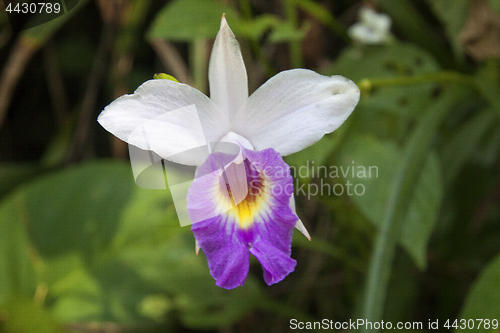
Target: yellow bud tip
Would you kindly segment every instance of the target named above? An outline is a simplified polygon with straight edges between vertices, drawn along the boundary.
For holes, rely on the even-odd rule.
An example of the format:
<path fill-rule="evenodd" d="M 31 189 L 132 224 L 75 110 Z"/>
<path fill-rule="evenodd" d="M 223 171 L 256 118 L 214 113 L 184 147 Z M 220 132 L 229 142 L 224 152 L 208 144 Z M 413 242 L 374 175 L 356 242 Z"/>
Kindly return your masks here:
<path fill-rule="evenodd" d="M 225 13 L 222 14 L 220 29 L 221 28 L 224 26 L 227 26 L 227 22 L 225 17 Z"/>
<path fill-rule="evenodd" d="M 153 78 L 156 79 L 165 79 L 173 81 L 179 83 L 179 81 L 174 77 L 170 75 L 163 73 L 156 73 L 158 74 L 154 74 Z"/>
<path fill-rule="evenodd" d="M 371 90 L 372 86 L 372 85 L 369 79 L 364 79 L 360 81 L 359 85 L 361 90 L 365 92 L 369 92 Z"/>

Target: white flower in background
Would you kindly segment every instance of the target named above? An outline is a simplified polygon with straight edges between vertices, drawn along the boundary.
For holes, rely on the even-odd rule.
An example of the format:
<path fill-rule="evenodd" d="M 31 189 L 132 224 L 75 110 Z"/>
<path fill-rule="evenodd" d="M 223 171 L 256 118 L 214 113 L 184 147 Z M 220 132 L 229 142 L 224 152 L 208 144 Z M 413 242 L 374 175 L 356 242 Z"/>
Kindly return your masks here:
<path fill-rule="evenodd" d="M 387 14 L 379 13 L 370 8 L 364 7 L 359 10 L 359 17 L 360 21 L 348 28 L 348 35 L 355 41 L 364 44 L 372 45 L 389 43 L 393 38 L 390 29 L 392 24 L 391 19 Z"/>
<path fill-rule="evenodd" d="M 220 29 L 213 47 L 209 67 L 210 98 L 190 86 L 170 80 L 150 80 L 141 85 L 133 94 L 120 97 L 105 108 L 97 120 L 105 129 L 131 145 L 154 152 L 166 160 L 185 165 L 198 166 L 197 176 L 190 186 L 185 203 L 197 245 L 205 253 L 210 271 L 218 286 L 228 289 L 243 285 L 249 269 L 249 255 L 255 256 L 263 266 L 265 282 L 270 285 L 278 282 L 294 270 L 296 263 L 291 257 L 292 229 L 297 228 L 309 238 L 309 234 L 296 214 L 293 195 L 293 180 L 282 156 L 297 152 L 313 144 L 339 127 L 352 112 L 360 97 L 359 89 L 352 81 L 340 76 L 324 76 L 307 69 L 295 69 L 282 72 L 271 78 L 249 97 L 248 92 L 247 75 L 239 45 L 223 16 Z M 240 158 L 223 172 L 218 172 L 218 166 L 227 164 L 227 155 L 215 150 L 207 158 L 202 154 L 186 154 L 194 148 L 204 146 L 207 142 L 221 144 L 226 142 L 240 148 Z"/>

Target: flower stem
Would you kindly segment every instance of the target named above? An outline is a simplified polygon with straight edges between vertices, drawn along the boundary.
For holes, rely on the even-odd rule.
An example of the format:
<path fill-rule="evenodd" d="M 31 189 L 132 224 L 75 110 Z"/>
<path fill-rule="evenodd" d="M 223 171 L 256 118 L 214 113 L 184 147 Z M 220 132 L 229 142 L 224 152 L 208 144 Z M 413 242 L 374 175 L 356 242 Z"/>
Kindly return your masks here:
<path fill-rule="evenodd" d="M 387 86 L 395 86 L 430 83 L 453 83 L 457 84 L 475 86 L 471 77 L 467 75 L 451 71 L 440 71 L 442 72 L 412 76 L 403 76 L 387 78 L 363 79 L 358 84 L 362 92 L 367 93 L 376 88 Z"/>

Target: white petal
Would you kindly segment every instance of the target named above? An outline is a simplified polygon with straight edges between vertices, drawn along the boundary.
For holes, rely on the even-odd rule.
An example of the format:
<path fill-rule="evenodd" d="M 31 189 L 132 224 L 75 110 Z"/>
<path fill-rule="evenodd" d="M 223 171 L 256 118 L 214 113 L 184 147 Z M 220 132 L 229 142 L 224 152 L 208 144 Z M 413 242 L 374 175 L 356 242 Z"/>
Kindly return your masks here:
<path fill-rule="evenodd" d="M 209 67 L 210 98 L 228 115 L 233 115 L 243 104 L 248 97 L 248 86 L 247 75 L 239 44 L 227 23 L 224 15 L 222 18 L 220 30 L 215 40 L 211 55 Z"/>
<path fill-rule="evenodd" d="M 102 111 L 98 118 L 99 123 L 107 130 L 122 140 L 142 149 L 151 150 L 167 160 L 188 165 L 200 165 L 200 158 L 193 154 L 183 154 L 183 152 L 202 146 L 209 142 L 217 142 L 228 132 L 229 121 L 226 115 L 206 96 L 197 90 L 187 85 L 167 80 L 158 79 L 145 82 L 132 95 L 125 95 L 115 100 Z"/>
<path fill-rule="evenodd" d="M 307 230 L 304 225 L 300 219 L 298 219 L 295 227 L 296 228 L 310 241 L 311 241 L 311 238 Z M 297 215 L 296 212 L 294 195 L 293 192 L 290 198 L 290 206 L 293 212 Z"/>
<path fill-rule="evenodd" d="M 301 220 L 300 219 L 296 222 L 296 226 L 295 226 L 310 242 L 311 240 L 311 238 L 307 230 Z"/>
<path fill-rule="evenodd" d="M 350 38 L 361 43 L 371 45 L 380 44 L 384 42 L 386 38 L 387 33 L 383 33 L 370 27 L 360 23 L 357 23 L 348 28 L 347 32 Z"/>
<path fill-rule="evenodd" d="M 197 241 L 196 240 L 195 238 L 195 252 L 197 256 L 199 253 L 200 247 Z"/>
<path fill-rule="evenodd" d="M 386 14 L 382 13 L 378 13 L 370 8 L 363 7 L 360 11 L 360 17 L 361 23 L 369 27 L 382 33 L 388 33 L 389 30 L 392 23 L 390 17 Z"/>
<path fill-rule="evenodd" d="M 222 138 L 221 138 L 220 142 L 226 142 L 233 143 L 250 150 L 255 150 L 254 148 L 248 140 L 240 135 L 231 131 L 230 131 Z"/>
<path fill-rule="evenodd" d="M 351 113 L 359 100 L 360 93 L 358 88 L 352 81 L 340 76 L 329 77 L 318 74 L 313 71 L 304 69 L 295 69 L 282 72 L 273 77 L 252 94 L 234 117 L 232 130 L 249 140 L 256 150 L 261 150 L 272 147 L 283 156 L 302 150 L 320 140 L 324 135 L 333 131 L 339 127 Z"/>

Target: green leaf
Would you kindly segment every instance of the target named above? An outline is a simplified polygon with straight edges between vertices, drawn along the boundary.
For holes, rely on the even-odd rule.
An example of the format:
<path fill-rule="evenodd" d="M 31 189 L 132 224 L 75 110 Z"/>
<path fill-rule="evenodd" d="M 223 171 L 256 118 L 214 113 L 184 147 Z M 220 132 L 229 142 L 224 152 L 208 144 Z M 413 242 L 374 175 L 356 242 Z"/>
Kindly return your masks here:
<path fill-rule="evenodd" d="M 279 24 L 275 26 L 271 33 L 269 37 L 269 41 L 273 43 L 282 43 L 292 41 L 301 41 L 305 36 L 309 27 L 306 25 L 299 29 L 288 23 L 282 23 L 284 24 Z"/>
<path fill-rule="evenodd" d="M 12 298 L 21 295 L 21 296 L 32 297 L 35 291 L 37 282 L 35 271 L 30 258 L 29 242 L 25 230 L 24 207 L 22 202 L 15 197 L 10 197 L 1 203 L 0 208 L 0 305 Z"/>
<path fill-rule="evenodd" d="M 346 180 L 352 184 L 352 199 L 360 209 L 376 226 L 380 227 L 391 193 L 393 180 L 399 164 L 394 161 L 400 161 L 403 155 L 402 151 L 395 145 L 389 142 L 382 142 L 369 135 L 357 135 L 350 138 L 342 148 L 339 158 L 339 168 L 343 168 L 343 172 L 347 175 Z M 438 158 L 433 154 L 429 154 L 419 177 L 404 220 L 399 241 L 413 259 L 419 268 L 424 269 L 426 265 L 426 254 L 427 244 L 436 223 L 443 194 L 443 189 Z M 361 196 L 353 193 L 363 193 Z"/>
<path fill-rule="evenodd" d="M 452 46 L 456 56 L 460 59 L 463 57 L 463 52 L 459 38 L 460 33 L 465 24 L 467 16 L 470 0 L 428 0 L 429 5 L 444 26 L 446 34 Z"/>
<path fill-rule="evenodd" d="M 100 314 L 106 310 L 103 302 L 101 302 L 102 288 L 96 278 L 92 276 L 83 261 L 82 256 L 76 252 L 54 258 L 46 259 L 44 263 L 46 267 L 44 277 L 48 284 L 50 289 L 49 297 L 55 301 L 51 309 L 55 317 L 66 322 L 90 321 L 99 318 Z"/>
<path fill-rule="evenodd" d="M 394 255 L 402 224 L 407 213 L 425 161 L 428 154 L 430 145 L 435 137 L 436 133 L 444 118 L 456 103 L 463 90 L 457 89 L 449 89 L 443 93 L 442 97 L 430 108 L 412 133 L 407 143 L 393 180 L 390 194 L 372 256 L 363 299 L 363 308 L 361 316 L 369 321 L 379 321 L 383 315 L 386 296 Z M 369 331 L 365 328 L 363 332 Z"/>
<path fill-rule="evenodd" d="M 254 40 L 259 40 L 266 31 L 274 27 L 283 23 L 279 18 L 274 15 L 270 14 L 263 14 L 256 17 L 249 21 L 241 21 L 239 27 L 236 31 L 237 34 L 240 34 Z"/>
<path fill-rule="evenodd" d="M 348 48 L 341 54 L 332 68 L 323 73 L 330 75 L 343 75 L 358 83 L 365 78 L 374 79 L 383 78 L 404 77 L 434 73 L 439 71 L 440 67 L 434 58 L 426 51 L 412 44 L 397 43 L 387 46 L 366 47 L 361 50 L 357 48 Z M 417 85 L 381 87 L 371 92 L 369 96 L 363 96 L 354 113 L 366 112 L 367 122 L 373 124 L 373 114 L 384 113 L 413 118 L 420 117 L 422 113 L 432 102 L 432 96 L 436 85 L 431 83 Z M 381 123 L 380 117 L 376 123 Z M 400 126 L 404 131 L 404 126 Z"/>
<path fill-rule="evenodd" d="M 41 278 L 48 286 L 47 303 L 56 318 L 64 322 L 106 322 L 133 323 L 162 321 L 167 326 L 179 321 L 192 328 L 215 328 L 230 325 L 265 301 L 262 292 L 252 276 L 248 277 L 244 287 L 229 291 L 217 287 L 210 274 L 203 254 L 195 256 L 194 239 L 189 229 L 180 227 L 173 204 L 168 191 L 141 189 L 134 184 L 129 163 L 103 162 L 91 162 L 50 174 L 25 185 L 12 195 L 11 204 L 0 206 L 0 228 L 27 225 L 32 239 L 41 257 Z M 0 280 L 4 273 L 17 273 L 10 281 L 21 283 L 20 274 L 13 268 L 18 268 L 23 261 L 9 250 L 0 252 L 0 259 L 5 252 L 15 262 L 0 271 Z M 5 233 L 18 245 L 24 243 L 11 234 Z M 13 247 L 10 242 L 1 242 L 0 247 L 6 246 Z"/>
<path fill-rule="evenodd" d="M 500 154 L 500 125 L 497 117 L 496 126 L 494 126 L 486 136 L 483 143 L 473 154 L 474 159 L 483 165 L 487 165 L 492 166 L 497 161 Z"/>
<path fill-rule="evenodd" d="M 420 269 L 425 269 L 427 266 L 427 245 L 438 220 L 441 204 L 443 197 L 443 184 L 440 165 L 437 156 L 431 153 L 427 158 L 416 185 L 413 196 L 410 203 L 404 224 L 401 231 L 401 240 L 403 244 Z"/>
<path fill-rule="evenodd" d="M 496 60 L 488 62 L 477 70 L 473 77 L 473 81 L 475 86 L 484 98 L 489 102 L 491 107 L 494 108 L 497 113 L 500 114 L 500 102 L 497 97 L 500 91 L 500 84 L 498 81 Z"/>
<path fill-rule="evenodd" d="M 32 300 L 24 298 L 15 298 L 0 308 L 0 331 L 7 333 L 60 333 L 64 332 L 62 326 L 56 322 L 46 310 L 40 306 L 35 304 Z M 2 317 L 5 317 L 6 321 L 2 322 Z"/>
<path fill-rule="evenodd" d="M 419 298 L 419 275 L 415 274 L 412 259 L 403 252 L 398 252 L 395 257 L 391 282 L 388 289 L 387 302 L 386 309 L 384 315 L 384 321 L 399 322 L 411 321 L 411 316 Z M 410 329 L 406 332 L 412 332 Z"/>
<path fill-rule="evenodd" d="M 175 41 L 191 41 L 202 38 L 215 38 L 220 28 L 220 21 L 223 13 L 226 13 L 226 18 L 232 29 L 237 29 L 238 21 L 238 16 L 232 8 L 221 3 L 210 0 L 178 0 L 169 3 L 158 13 L 147 34 L 147 39 L 152 40 L 158 38 L 167 39 Z"/>
<path fill-rule="evenodd" d="M 364 78 L 382 78 L 404 76 L 408 76 L 433 73 L 439 70 L 440 66 L 433 57 L 433 56 L 423 49 L 413 44 L 403 43 L 396 43 L 386 46 L 372 46 L 361 49 L 353 47 L 348 48 L 341 54 L 333 67 L 325 73 L 331 75 L 336 74 L 345 75 L 350 74 L 349 78 L 357 82 Z"/>
<path fill-rule="evenodd" d="M 84 7 L 90 0 L 79 0 L 74 8 L 65 14 L 58 17 L 50 21 L 26 30 L 22 32 L 22 37 L 34 43 L 39 46 L 44 45 L 47 40 L 69 20 L 74 15 Z M 36 20 L 38 19 L 36 16 L 32 19 Z"/>
<path fill-rule="evenodd" d="M 383 11 L 390 15 L 393 21 L 394 28 L 409 40 L 423 48 L 429 52 L 442 63 L 448 63 L 453 59 L 449 59 L 449 53 L 438 33 L 433 29 L 431 24 L 426 19 L 419 11 L 413 1 L 407 0 L 400 0 L 396 1 L 390 0 L 378 0 L 378 4 Z"/>
<path fill-rule="evenodd" d="M 491 320 L 500 318 L 500 293 L 496 292 L 500 289 L 500 256 L 498 256 L 493 260 L 491 261 L 487 267 L 483 270 L 470 290 L 467 296 L 461 312 L 459 318 L 467 320 L 472 319 L 487 319 Z M 485 328 L 484 323 L 480 329 L 477 325 L 477 320 L 474 331 L 479 332 L 493 332 L 493 327 Z"/>
<path fill-rule="evenodd" d="M 18 193 L 19 199 L 25 202 L 24 218 L 27 224 L 31 239 L 42 256 L 47 257 L 78 251 L 90 257 L 107 246 L 116 232 L 120 215 L 130 197 L 134 186 L 131 168 L 127 163 L 91 163 L 85 164 L 40 178 Z"/>
<path fill-rule="evenodd" d="M 496 15 L 500 15 L 500 1 L 498 0 L 489 0 L 489 6 L 498 14 Z"/>
<path fill-rule="evenodd" d="M 39 166 L 32 164 L 23 164 L 14 163 L 10 164 L 0 164 L 0 197 L 6 194 L 21 184 L 29 180 L 36 175 L 41 171 Z"/>
<path fill-rule="evenodd" d="M 169 305 L 168 310 L 177 310 L 181 319 L 187 326 L 194 328 L 213 328 L 230 325 L 263 301 L 262 293 L 256 284 L 252 276 L 248 277 L 244 286 L 231 291 L 227 291 L 215 286 L 215 282 L 209 274 L 206 260 L 201 252 L 198 256 L 194 255 L 194 240 L 188 227 L 180 228 L 172 202 L 167 200 L 165 191 L 153 191 L 136 188 L 133 197 L 124 213 L 112 247 L 113 256 L 101 264 L 99 270 L 112 266 L 114 271 L 121 271 L 126 267 L 132 270 L 137 279 L 136 283 L 124 278 L 117 279 L 115 274 L 101 273 L 101 281 L 108 281 L 106 285 L 115 287 L 118 295 L 123 283 L 136 285 L 137 290 L 141 290 L 141 304 L 153 295 L 166 295 Z M 113 281 L 108 278 L 114 276 Z"/>
<path fill-rule="evenodd" d="M 442 164 L 447 166 L 446 169 L 447 172 L 443 175 L 445 180 L 446 184 L 451 184 L 458 174 L 465 163 L 471 156 L 474 151 L 476 151 L 479 144 L 489 129 L 496 124 L 495 121 L 497 117 L 496 113 L 490 109 L 485 109 L 475 115 L 461 126 L 451 138 L 447 144 L 443 147 L 442 158 Z"/>
<path fill-rule="evenodd" d="M 335 18 L 323 5 L 310 0 L 294 0 L 295 4 L 310 15 L 314 17 L 326 26 L 330 28 L 346 41 L 350 41 L 346 33 L 346 27 Z"/>

